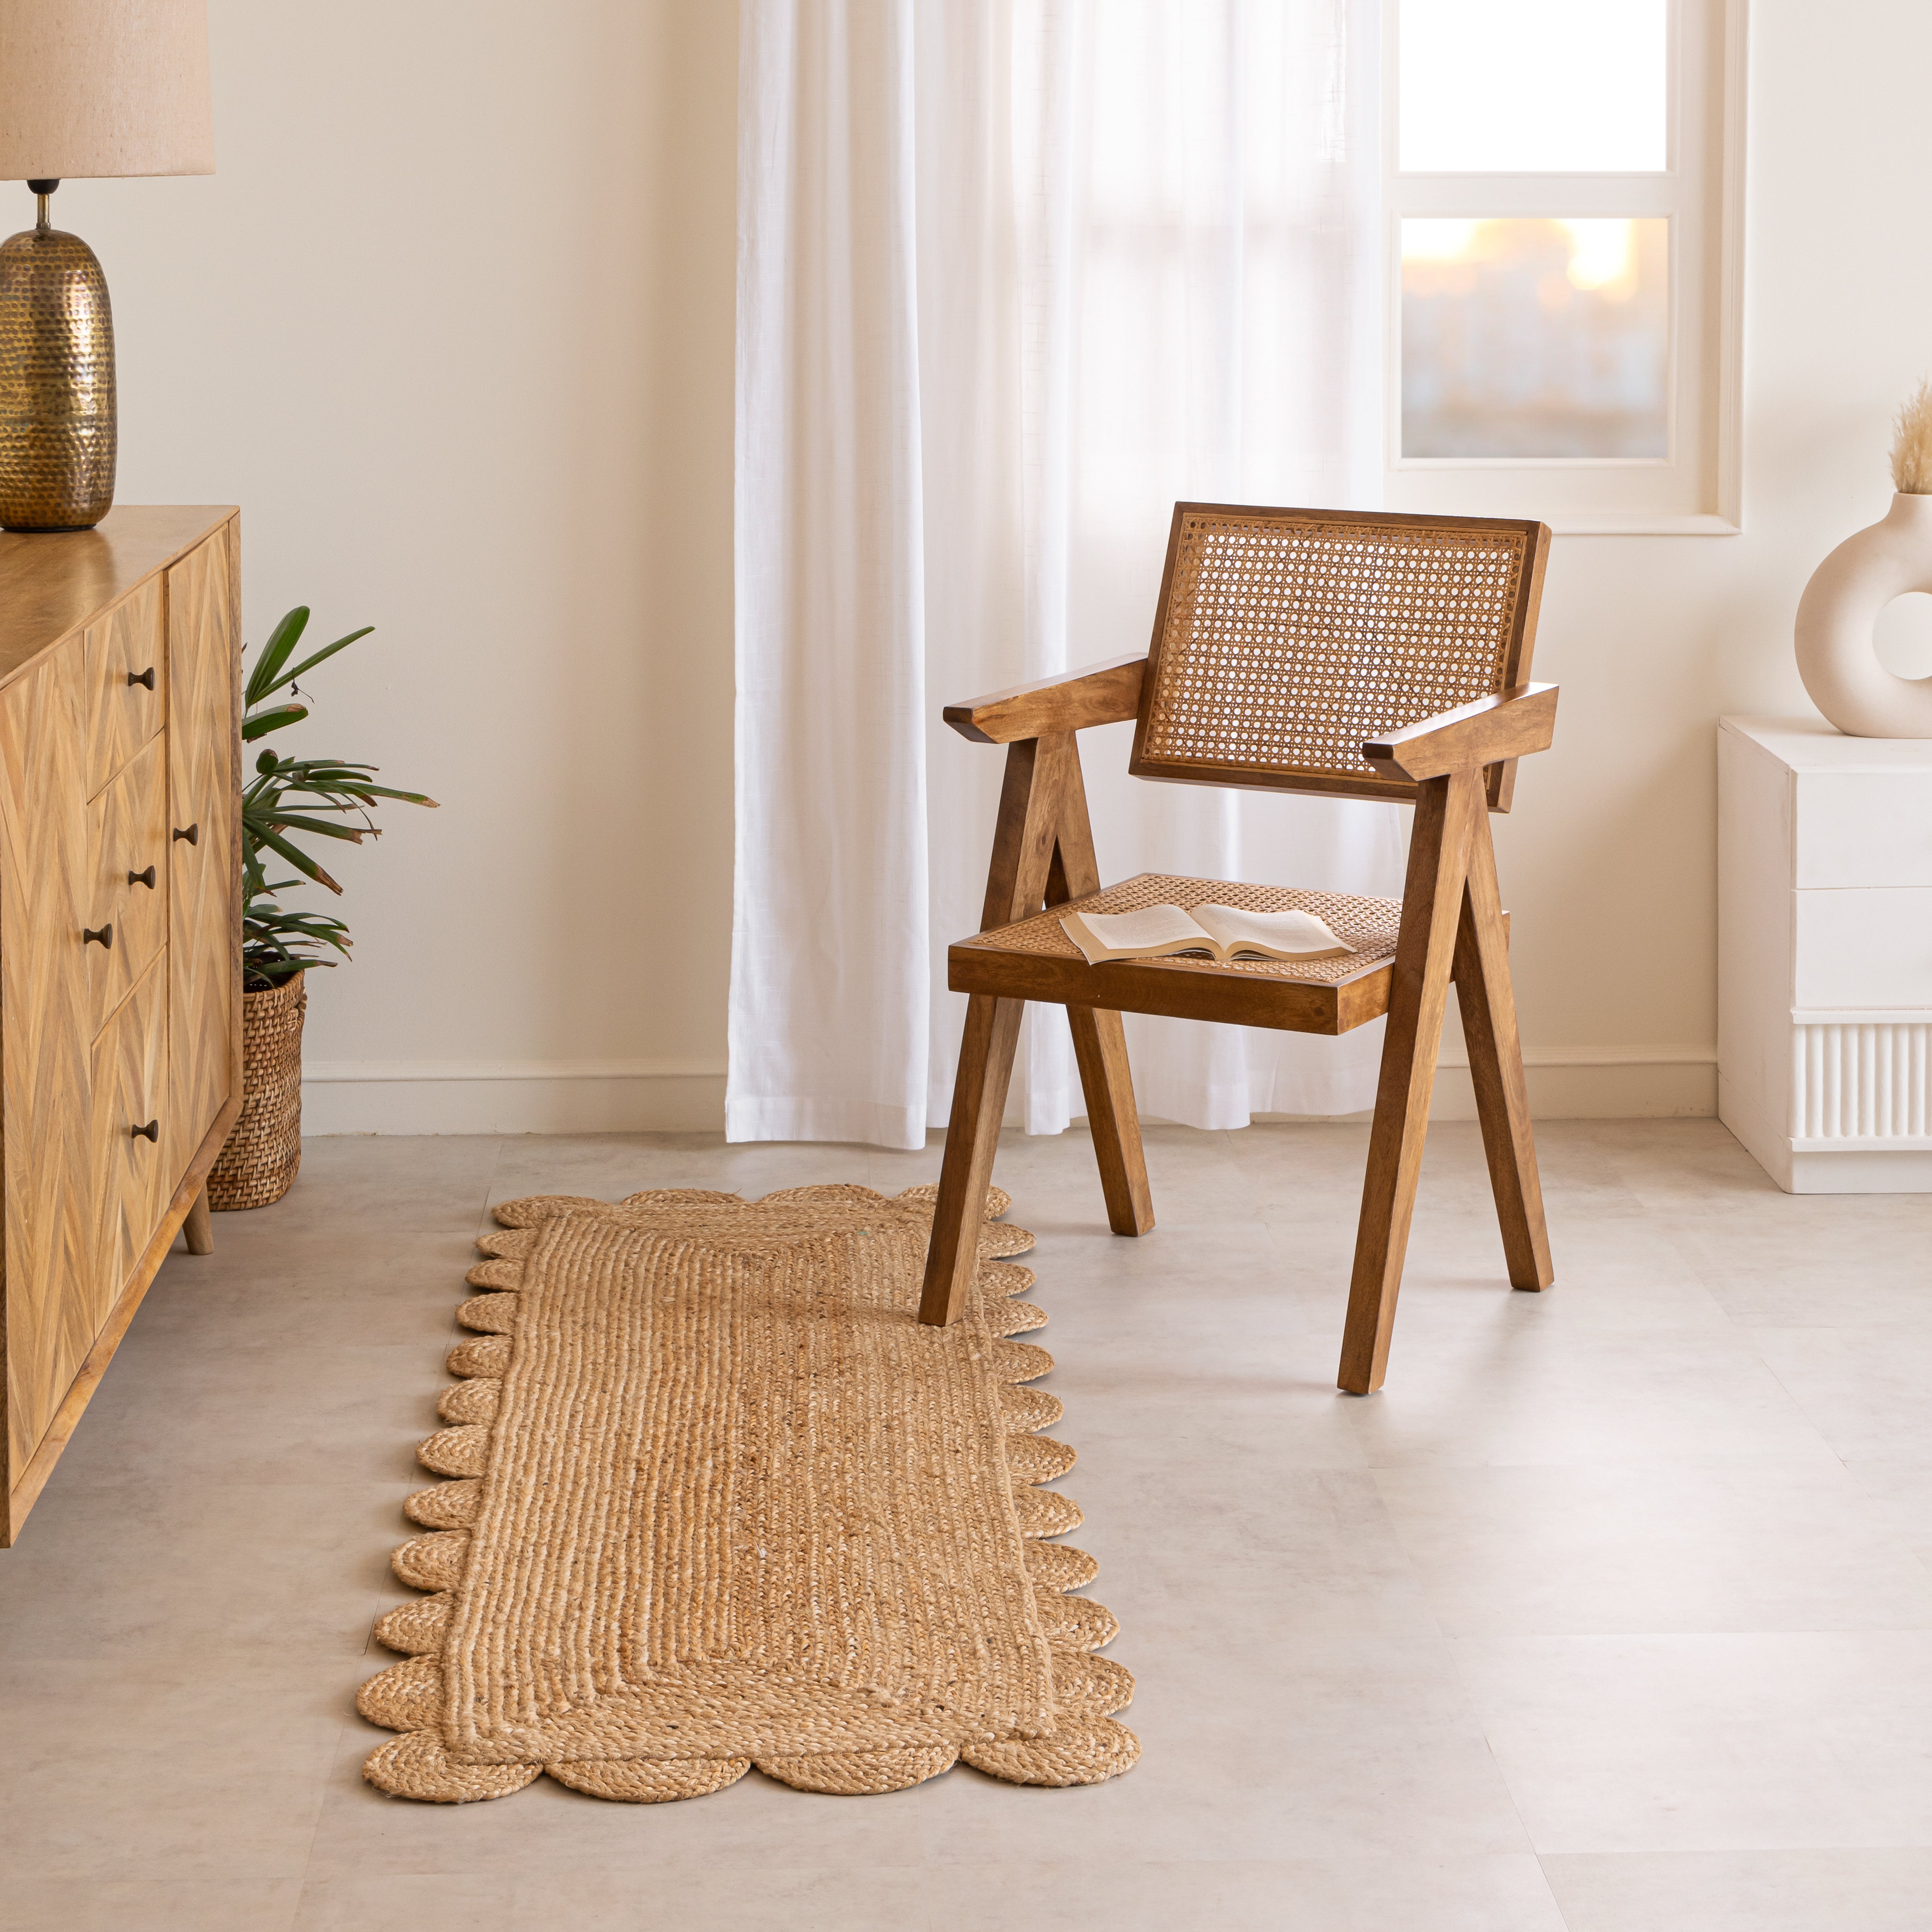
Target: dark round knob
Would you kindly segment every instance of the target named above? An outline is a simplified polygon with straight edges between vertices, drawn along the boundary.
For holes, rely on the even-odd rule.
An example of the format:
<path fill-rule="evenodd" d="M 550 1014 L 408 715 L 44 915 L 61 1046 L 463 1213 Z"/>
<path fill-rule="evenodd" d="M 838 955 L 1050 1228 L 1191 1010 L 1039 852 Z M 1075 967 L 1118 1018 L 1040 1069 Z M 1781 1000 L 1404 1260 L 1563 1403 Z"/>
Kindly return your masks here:
<path fill-rule="evenodd" d="M 130 870 L 127 873 L 128 882 L 130 884 L 140 884 L 152 890 L 155 889 L 157 883 L 156 867 L 152 864 L 143 871 L 138 872 Z"/>
<path fill-rule="evenodd" d="M 135 1125 L 130 1130 L 133 1138 L 146 1138 L 151 1143 L 158 1143 L 158 1118 L 144 1125 Z"/>
<path fill-rule="evenodd" d="M 98 943 L 105 950 L 112 950 L 113 940 L 112 927 L 110 922 L 98 930 L 83 929 L 83 943 Z"/>
<path fill-rule="evenodd" d="M 184 841 L 193 845 L 198 844 L 198 821 L 185 829 L 176 828 L 172 830 L 172 838 L 177 841 Z"/>
<path fill-rule="evenodd" d="M 155 669 L 152 666 L 138 675 L 130 671 L 127 674 L 127 683 L 129 687 L 141 686 L 152 692 L 155 687 Z"/>

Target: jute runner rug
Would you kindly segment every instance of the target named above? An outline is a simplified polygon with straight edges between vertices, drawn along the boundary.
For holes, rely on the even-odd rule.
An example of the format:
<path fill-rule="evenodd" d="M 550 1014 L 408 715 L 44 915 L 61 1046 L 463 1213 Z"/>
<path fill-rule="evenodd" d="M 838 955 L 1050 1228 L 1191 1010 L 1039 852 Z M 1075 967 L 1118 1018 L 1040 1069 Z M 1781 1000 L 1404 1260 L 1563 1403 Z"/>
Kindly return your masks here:
<path fill-rule="evenodd" d="M 536 1196 L 502 1205 L 458 1318 L 474 1334 L 452 1350 L 441 1429 L 418 1452 L 446 1480 L 410 1498 L 406 1513 L 427 1531 L 395 1551 L 396 1574 L 425 1594 L 381 1618 L 376 1635 L 406 1657 L 362 1687 L 362 1714 L 400 1734 L 368 1756 L 366 1778 L 394 1796 L 450 1803 L 508 1796 L 545 1773 L 580 1792 L 636 1802 L 695 1796 L 728 1786 L 752 1767 L 806 1790 L 855 1793 L 895 1791 L 965 1762 L 1022 1784 L 1096 1784 L 1132 1767 L 1138 1743 L 1113 1717 L 1132 1694 L 1128 1672 L 1094 1653 L 1118 1633 L 1112 1616 L 1076 1592 L 1096 1574 L 1090 1556 L 1051 1540 L 1082 1520 L 1071 1501 L 1042 1487 L 1073 1465 L 1073 1450 L 1036 1432 L 1060 1420 L 1060 1401 L 1026 1385 L 1054 1366 L 1046 1350 L 1010 1338 L 1043 1324 L 1029 1269 L 1001 1258 L 1031 1247 L 1031 1235 L 998 1222 L 1008 1202 L 993 1190 L 974 1307 L 948 1329 L 914 1320 L 934 1192 L 819 1186 L 758 1200 L 687 1190 L 638 1193 L 614 1205 L 578 1197 Z"/>

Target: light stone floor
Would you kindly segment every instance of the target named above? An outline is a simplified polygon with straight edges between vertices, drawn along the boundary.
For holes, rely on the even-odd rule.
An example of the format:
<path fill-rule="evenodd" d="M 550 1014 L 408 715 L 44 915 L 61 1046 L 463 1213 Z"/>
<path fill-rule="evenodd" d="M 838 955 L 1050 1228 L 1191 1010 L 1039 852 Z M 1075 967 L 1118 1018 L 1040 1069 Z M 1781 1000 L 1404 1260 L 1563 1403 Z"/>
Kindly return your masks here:
<path fill-rule="evenodd" d="M 1439 1127 L 1432 1139 L 1388 1390 L 1360 1401 L 1332 1387 L 1364 1134 L 1348 1125 L 1150 1132 L 1158 1232 L 1137 1244 L 1108 1234 L 1084 1139 L 1008 1140 L 998 1172 L 1030 1229 L 1078 1498 L 1138 1694 L 1141 1766 L 1102 1788 L 1020 1790 L 964 1770 L 887 1798 L 810 1796 L 760 1778 L 692 1803 L 630 1808 L 575 1796 L 546 1780 L 507 1801 L 454 1809 L 386 1799 L 358 1775 L 379 1733 L 353 1714 L 353 1688 L 384 1662 L 370 1623 L 406 1595 L 388 1574 L 470 1252 L 488 1201 L 524 1193 L 864 1180 L 887 1190 L 936 1174 L 938 1156 L 808 1146 L 726 1148 L 705 1136 L 316 1140 L 284 1204 L 217 1220 L 214 1258 L 170 1258 L 16 1550 L 0 1554 L 0 1927 L 42 1932 L 478 1932 L 692 1927 L 702 1932 L 1123 1932 L 1203 1927 L 1222 1932 L 1922 1932 L 1932 1918 L 1932 1198 L 1784 1197 L 1715 1122 L 1550 1123 L 1540 1130 L 1559 1284 L 1541 1298 L 1508 1292 L 1473 1128 Z"/>

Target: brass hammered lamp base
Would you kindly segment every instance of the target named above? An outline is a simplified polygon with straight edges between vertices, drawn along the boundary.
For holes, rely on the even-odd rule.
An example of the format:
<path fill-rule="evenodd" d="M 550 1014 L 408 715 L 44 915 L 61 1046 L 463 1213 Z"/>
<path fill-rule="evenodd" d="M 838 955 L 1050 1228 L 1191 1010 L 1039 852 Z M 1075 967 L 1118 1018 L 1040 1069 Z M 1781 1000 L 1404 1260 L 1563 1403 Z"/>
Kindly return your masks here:
<path fill-rule="evenodd" d="M 46 199 L 56 182 L 29 182 L 40 197 L 38 224 L 0 243 L 0 526 L 11 531 L 42 532 L 88 529 L 98 523 L 112 505 L 117 454 L 116 376 L 111 310 L 104 276 L 92 250 L 78 237 L 54 230 L 49 224 Z"/>

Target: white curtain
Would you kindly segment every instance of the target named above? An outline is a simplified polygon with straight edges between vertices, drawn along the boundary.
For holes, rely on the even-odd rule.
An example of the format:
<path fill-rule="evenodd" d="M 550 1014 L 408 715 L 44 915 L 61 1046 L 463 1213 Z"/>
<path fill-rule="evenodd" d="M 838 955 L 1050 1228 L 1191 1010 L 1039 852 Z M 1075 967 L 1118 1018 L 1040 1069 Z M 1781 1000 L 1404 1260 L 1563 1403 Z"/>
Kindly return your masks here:
<path fill-rule="evenodd" d="M 942 703 L 1145 647 L 1176 500 L 1375 508 L 1380 472 L 1381 298 L 1376 182 L 1378 0 L 743 0 L 740 110 L 736 547 L 736 856 L 727 1130 L 731 1138 L 837 1138 L 911 1147 L 946 1118 L 964 999 L 945 991 L 946 945 L 976 927 L 1004 753 L 961 740 L 938 722 Z M 1390 895 L 1400 892 L 1402 827 L 1396 807 L 1130 782 L 1125 724 L 1083 734 L 1082 748 L 1103 875 L 1150 870 Z M 1370 1104 L 1380 1026 L 1335 1040 L 1130 1017 L 1129 1035 L 1142 1112 L 1204 1126 L 1242 1126 L 1256 1112 L 1337 1113 Z M 1057 1132 L 1082 1108 L 1063 1014 L 1032 1007 L 1014 1088 L 1028 1132 Z"/>

